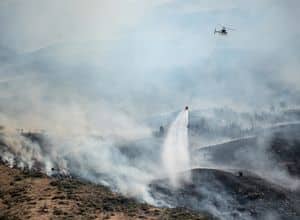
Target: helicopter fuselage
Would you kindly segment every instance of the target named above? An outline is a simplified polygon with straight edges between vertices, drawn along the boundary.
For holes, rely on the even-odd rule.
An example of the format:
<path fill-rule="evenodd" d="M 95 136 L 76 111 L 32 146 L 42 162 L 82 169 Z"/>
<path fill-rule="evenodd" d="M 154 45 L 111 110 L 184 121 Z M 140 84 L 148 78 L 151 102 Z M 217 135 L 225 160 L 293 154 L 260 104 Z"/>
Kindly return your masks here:
<path fill-rule="evenodd" d="M 228 33 L 226 29 L 222 29 L 220 30 L 215 30 L 214 33 L 215 35 L 217 33 L 221 35 L 227 35 Z"/>

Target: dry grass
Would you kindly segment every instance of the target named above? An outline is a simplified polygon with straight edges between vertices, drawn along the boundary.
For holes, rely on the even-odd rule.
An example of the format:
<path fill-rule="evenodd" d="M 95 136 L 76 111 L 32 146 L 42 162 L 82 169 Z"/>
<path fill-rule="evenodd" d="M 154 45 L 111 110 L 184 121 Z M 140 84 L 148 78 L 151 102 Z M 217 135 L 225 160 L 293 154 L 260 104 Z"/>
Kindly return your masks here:
<path fill-rule="evenodd" d="M 126 198 L 110 191 L 108 188 L 88 183 L 84 183 L 73 179 L 51 179 L 44 175 L 36 173 L 24 173 L 17 169 L 12 169 L 0 164 L 0 220 L 9 219 L 34 219 L 38 220 L 49 219 L 109 219 L 113 220 L 128 219 L 144 219 L 148 220 L 153 219 L 196 219 L 203 220 L 208 218 L 197 213 L 193 213 L 183 209 L 172 209 L 158 208 L 145 204 L 138 203 L 134 199 Z"/>

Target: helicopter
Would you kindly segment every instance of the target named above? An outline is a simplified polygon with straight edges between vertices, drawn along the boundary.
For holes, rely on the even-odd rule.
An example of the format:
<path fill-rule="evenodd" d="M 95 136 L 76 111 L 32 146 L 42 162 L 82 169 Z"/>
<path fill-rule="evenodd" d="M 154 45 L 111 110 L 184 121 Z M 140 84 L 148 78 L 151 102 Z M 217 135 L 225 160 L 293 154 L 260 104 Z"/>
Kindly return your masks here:
<path fill-rule="evenodd" d="M 217 28 L 215 28 L 214 33 L 215 35 L 216 33 L 222 35 L 227 35 L 228 34 L 228 30 L 236 30 L 228 27 L 222 26 L 221 25 L 221 29 L 217 30 Z"/>

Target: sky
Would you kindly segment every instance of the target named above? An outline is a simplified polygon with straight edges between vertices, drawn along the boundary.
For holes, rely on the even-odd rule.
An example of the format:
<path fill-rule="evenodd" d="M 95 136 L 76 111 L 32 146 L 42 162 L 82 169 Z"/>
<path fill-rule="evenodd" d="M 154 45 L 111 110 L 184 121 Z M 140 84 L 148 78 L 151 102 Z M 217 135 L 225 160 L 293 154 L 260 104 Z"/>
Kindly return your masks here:
<path fill-rule="evenodd" d="M 262 110 L 283 101 L 289 106 L 300 106 L 300 77 L 299 73 L 300 47 L 300 32 L 298 27 L 300 4 L 298 0 L 255 0 L 248 2 L 241 0 L 105 0 L 26 0 L 1 0 L 0 5 L 0 110 L 2 123 L 14 121 L 16 127 L 31 124 L 31 127 L 49 127 L 61 130 L 71 130 L 75 127 L 83 127 L 89 131 L 91 126 L 98 129 L 101 124 L 113 133 L 131 129 L 139 124 L 139 120 L 158 114 L 179 110 L 186 105 L 196 109 L 228 106 L 237 110 Z M 229 26 L 234 29 L 228 36 L 213 35 L 214 29 L 221 25 Z"/>

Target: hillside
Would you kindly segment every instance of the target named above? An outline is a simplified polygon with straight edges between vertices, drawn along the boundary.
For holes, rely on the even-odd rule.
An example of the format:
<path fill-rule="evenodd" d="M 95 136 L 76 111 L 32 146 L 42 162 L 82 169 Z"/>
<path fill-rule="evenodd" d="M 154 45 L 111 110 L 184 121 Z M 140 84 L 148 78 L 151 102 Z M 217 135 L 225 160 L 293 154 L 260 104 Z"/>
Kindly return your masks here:
<path fill-rule="evenodd" d="M 264 169 L 268 168 L 273 169 L 277 167 L 284 170 L 287 170 L 289 174 L 295 177 L 300 177 L 300 164 L 298 159 L 300 155 L 300 124 L 289 124 L 267 129 L 256 136 L 238 139 L 219 144 L 197 149 L 193 152 L 196 158 L 204 154 L 207 160 L 219 166 L 250 170 L 256 172 L 260 169 Z"/>
<path fill-rule="evenodd" d="M 50 178 L 38 172 L 21 171 L 18 169 L 10 168 L 1 163 L 0 168 L 0 219 L 40 219 L 110 219 L 114 220 L 123 219 L 196 219 L 201 220 L 210 219 L 203 215 L 182 209 L 157 208 L 146 204 L 138 203 L 135 199 L 126 198 L 118 194 L 111 192 L 107 187 L 96 185 L 78 180 L 69 178 L 60 179 L 54 178 Z"/>
<path fill-rule="evenodd" d="M 216 217 L 222 219 L 260 219 L 265 220 L 272 213 L 273 219 L 284 219 L 288 220 L 295 219 L 299 219 L 300 212 L 299 201 L 299 192 L 291 191 L 277 185 L 271 183 L 249 172 L 243 174 L 227 172 L 222 170 L 208 169 L 198 169 L 191 170 L 191 181 L 182 185 L 177 189 L 173 189 L 168 183 L 167 179 L 156 180 L 151 185 L 151 192 L 153 197 L 159 201 L 166 201 L 176 207 L 188 207 L 193 210 L 198 211 L 208 210 Z"/>

